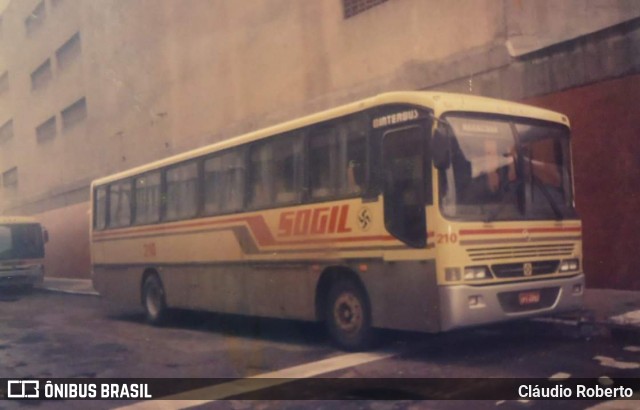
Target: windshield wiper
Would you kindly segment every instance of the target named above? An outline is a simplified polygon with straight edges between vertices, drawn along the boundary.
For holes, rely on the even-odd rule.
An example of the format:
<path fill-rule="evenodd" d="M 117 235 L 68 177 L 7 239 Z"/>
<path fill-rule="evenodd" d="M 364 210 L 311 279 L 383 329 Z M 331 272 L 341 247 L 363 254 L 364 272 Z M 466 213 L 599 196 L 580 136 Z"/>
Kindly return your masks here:
<path fill-rule="evenodd" d="M 557 220 L 561 220 L 564 219 L 564 215 L 551 195 L 548 190 L 540 180 L 534 175 L 532 175 L 532 181 L 538 186 L 549 203 L 555 215 Z"/>
<path fill-rule="evenodd" d="M 518 189 L 523 183 L 520 179 L 515 181 L 511 181 L 504 187 L 505 195 L 497 208 L 488 214 L 484 221 L 487 223 L 494 221 L 497 216 L 501 213 L 508 201 L 511 192 L 516 193 Z M 533 175 L 532 180 L 535 185 L 539 187 L 543 194 L 543 195 L 550 205 L 555 215 L 557 220 L 563 220 L 564 216 L 562 212 L 547 189 L 541 181 Z M 515 187 L 512 191 L 508 187 L 515 183 Z"/>

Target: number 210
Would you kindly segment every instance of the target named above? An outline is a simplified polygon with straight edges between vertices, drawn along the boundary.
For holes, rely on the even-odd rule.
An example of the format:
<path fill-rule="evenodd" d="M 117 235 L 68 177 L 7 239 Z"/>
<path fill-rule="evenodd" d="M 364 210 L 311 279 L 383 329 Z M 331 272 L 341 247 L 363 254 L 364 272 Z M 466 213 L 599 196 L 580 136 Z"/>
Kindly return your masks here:
<path fill-rule="evenodd" d="M 437 234 L 436 237 L 436 242 L 437 244 L 441 244 L 456 243 L 458 239 L 458 235 L 455 233 L 451 233 L 447 234 Z"/>

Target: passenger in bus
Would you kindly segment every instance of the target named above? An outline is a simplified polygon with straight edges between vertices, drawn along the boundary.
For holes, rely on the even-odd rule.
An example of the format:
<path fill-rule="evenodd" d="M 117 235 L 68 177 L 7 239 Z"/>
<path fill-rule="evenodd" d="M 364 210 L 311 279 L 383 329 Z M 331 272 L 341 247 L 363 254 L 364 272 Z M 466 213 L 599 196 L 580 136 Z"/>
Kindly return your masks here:
<path fill-rule="evenodd" d="M 348 161 L 347 174 L 347 193 L 358 193 L 362 192 L 365 178 L 364 175 L 364 168 L 358 160 L 352 159 Z"/>
<path fill-rule="evenodd" d="M 501 172 L 499 168 L 492 167 L 481 157 L 467 158 L 459 145 L 457 140 L 453 140 L 451 159 L 451 165 L 455 178 L 455 190 L 460 204 L 474 204 L 495 202 L 499 198 L 500 194 L 499 190 L 501 177 Z M 444 190 L 446 191 L 446 179 Z"/>

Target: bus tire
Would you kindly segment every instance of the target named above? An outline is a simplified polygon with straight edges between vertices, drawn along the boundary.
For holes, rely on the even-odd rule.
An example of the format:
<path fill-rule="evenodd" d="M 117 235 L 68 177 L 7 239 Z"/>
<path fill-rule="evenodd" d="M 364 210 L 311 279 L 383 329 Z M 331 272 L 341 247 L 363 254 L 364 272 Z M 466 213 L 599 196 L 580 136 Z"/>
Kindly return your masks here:
<path fill-rule="evenodd" d="M 144 281 L 142 291 L 142 303 L 145 311 L 147 323 L 157 326 L 163 324 L 166 319 L 167 313 L 167 309 L 164 289 L 160 279 L 157 275 L 153 274 L 147 277 Z"/>
<path fill-rule="evenodd" d="M 373 330 L 371 326 L 371 312 L 366 294 L 361 285 L 352 280 L 338 280 L 332 284 L 328 296 L 325 316 L 328 332 L 335 343 L 341 348 L 348 351 L 354 351 L 365 350 L 370 347 L 373 339 Z"/>

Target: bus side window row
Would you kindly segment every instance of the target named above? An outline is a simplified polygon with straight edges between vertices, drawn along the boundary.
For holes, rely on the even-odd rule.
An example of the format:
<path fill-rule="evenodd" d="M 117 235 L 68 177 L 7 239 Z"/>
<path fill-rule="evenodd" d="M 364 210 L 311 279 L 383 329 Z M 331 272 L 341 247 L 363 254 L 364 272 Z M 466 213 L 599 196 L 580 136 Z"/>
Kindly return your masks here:
<path fill-rule="evenodd" d="M 316 199 L 345 196 L 363 193 L 367 180 L 368 159 L 367 150 L 367 134 L 359 126 L 358 121 L 344 121 L 344 122 L 320 129 L 312 133 L 309 140 L 310 188 L 311 198 Z"/>
<path fill-rule="evenodd" d="M 244 156 L 242 150 L 232 150 L 208 159 L 204 163 L 204 210 L 205 214 L 210 215 L 238 210 L 242 208 L 244 188 L 245 172 Z"/>
<path fill-rule="evenodd" d="M 130 225 L 131 213 L 131 185 L 129 180 L 125 180 L 110 185 L 109 190 L 109 208 L 110 210 L 109 219 L 111 227 L 122 227 Z"/>
<path fill-rule="evenodd" d="M 166 220 L 177 220 L 190 218 L 196 216 L 198 209 L 198 200 L 199 196 L 198 187 L 199 182 L 198 171 L 198 165 L 196 161 L 190 161 L 188 163 L 169 168 L 166 173 L 166 212 L 165 216 Z"/>
<path fill-rule="evenodd" d="M 135 178 L 135 198 L 136 208 L 134 224 L 146 224 L 160 221 L 161 191 L 161 175 L 159 171 L 155 171 Z"/>
<path fill-rule="evenodd" d="M 268 207 L 274 205 L 283 205 L 295 203 L 300 201 L 300 188 L 302 180 L 302 170 L 303 140 L 293 135 L 289 135 L 269 140 L 252 147 L 249 160 L 250 166 L 248 197 L 247 206 L 253 208 Z"/>
<path fill-rule="evenodd" d="M 290 205 L 301 203 L 303 199 L 317 201 L 356 196 L 364 193 L 368 178 L 369 157 L 367 132 L 359 118 L 352 117 L 327 124 L 318 125 L 254 143 L 247 147 L 243 146 L 227 150 L 202 159 L 194 159 L 181 164 L 169 166 L 164 172 L 164 181 L 160 170 L 153 171 L 104 186 L 97 187 L 95 191 L 95 228 L 99 230 L 109 227 L 113 228 L 154 223 L 161 220 L 172 221 L 193 218 L 200 214 L 213 215 L 239 211 Z"/>

